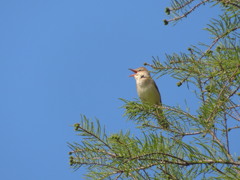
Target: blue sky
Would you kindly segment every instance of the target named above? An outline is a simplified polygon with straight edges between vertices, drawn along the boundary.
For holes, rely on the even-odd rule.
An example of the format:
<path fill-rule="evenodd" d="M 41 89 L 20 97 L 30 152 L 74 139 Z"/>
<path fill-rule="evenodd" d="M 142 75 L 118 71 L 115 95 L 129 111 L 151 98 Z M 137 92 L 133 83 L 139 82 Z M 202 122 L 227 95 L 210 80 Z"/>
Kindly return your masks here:
<path fill-rule="evenodd" d="M 81 113 L 90 118 L 98 118 L 102 124 L 106 126 L 109 133 L 118 131 L 122 129 L 133 129 L 134 125 L 123 117 L 124 110 L 120 108 L 124 103 L 117 98 L 124 98 L 130 100 L 137 98 L 134 79 L 127 77 L 132 73 L 127 69 L 141 67 L 145 61 L 151 64 L 152 56 L 159 56 L 163 61 L 165 53 L 169 53 L 185 51 L 192 44 L 196 44 L 200 41 L 209 43 L 209 35 L 203 29 L 211 17 L 216 17 L 219 9 L 205 6 L 175 26 L 164 26 L 162 22 L 167 17 L 164 12 L 167 1 L 154 0 L 150 1 L 136 0 L 123 0 L 119 1 L 107 0 L 100 1 L 96 0 L 81 1 L 77 0 L 21 0 L 0 1 L 0 80 L 1 84 L 0 93 L 1 144 L 0 153 L 1 158 L 0 169 L 0 179 L 9 180 L 50 180 L 54 179 L 63 180 L 68 179 L 75 180 L 82 178 L 82 169 L 73 172 L 68 163 L 68 151 L 67 142 L 79 141 L 71 126 L 79 121 Z M 186 87 L 178 88 L 175 80 L 168 76 L 156 80 L 162 95 L 163 103 L 169 105 L 185 105 L 185 99 L 189 100 L 189 91 Z"/>

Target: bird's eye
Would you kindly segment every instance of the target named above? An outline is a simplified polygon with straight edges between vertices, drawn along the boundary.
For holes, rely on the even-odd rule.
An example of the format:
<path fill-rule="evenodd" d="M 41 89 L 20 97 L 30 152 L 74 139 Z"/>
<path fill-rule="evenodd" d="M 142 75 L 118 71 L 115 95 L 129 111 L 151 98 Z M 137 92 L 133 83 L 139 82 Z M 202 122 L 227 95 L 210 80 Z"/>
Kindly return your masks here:
<path fill-rule="evenodd" d="M 141 75 L 141 78 L 144 78 L 144 75 Z"/>

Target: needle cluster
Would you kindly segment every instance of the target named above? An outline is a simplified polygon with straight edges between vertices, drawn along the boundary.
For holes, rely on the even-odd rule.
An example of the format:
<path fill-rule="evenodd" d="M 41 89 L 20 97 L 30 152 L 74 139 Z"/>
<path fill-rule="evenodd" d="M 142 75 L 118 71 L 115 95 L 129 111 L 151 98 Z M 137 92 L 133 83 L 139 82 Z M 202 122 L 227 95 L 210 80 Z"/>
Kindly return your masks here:
<path fill-rule="evenodd" d="M 190 47 L 186 53 L 166 55 L 166 59 L 163 63 L 157 58 L 154 57 L 151 64 L 146 63 L 159 77 L 168 75 L 177 80 L 176 88 L 188 88 L 195 98 L 196 110 L 192 111 L 178 106 L 171 106 L 164 104 L 160 106 L 144 104 L 138 101 L 131 101 L 122 99 L 124 103 L 125 115 L 129 120 L 134 122 L 141 131 L 141 136 L 133 135 L 129 132 L 121 132 L 109 135 L 101 125 L 98 120 L 92 121 L 83 115 L 80 122 L 74 125 L 75 130 L 81 138 L 80 143 L 69 143 L 70 151 L 70 165 L 75 169 L 85 167 L 88 171 L 86 175 L 89 179 L 161 179 L 190 180 L 198 178 L 205 179 L 240 179 L 240 153 L 235 150 L 231 140 L 235 138 L 239 138 L 240 124 L 240 106 L 239 102 L 240 92 L 240 46 L 239 42 L 240 16 L 239 7 L 235 0 L 224 1 L 222 0 L 213 1 L 205 0 L 199 2 L 191 0 L 172 0 L 172 7 L 166 9 L 166 13 L 171 15 L 174 14 L 174 18 L 166 21 L 166 23 L 175 22 L 189 15 L 200 6 L 212 2 L 221 5 L 225 13 L 217 19 L 212 20 L 205 30 L 209 32 L 212 36 L 212 42 L 208 44 L 199 43 L 199 45 Z M 165 129 L 160 126 L 157 122 L 157 118 L 156 110 L 160 108 L 163 110 L 164 115 L 169 124 L 169 128 Z"/>

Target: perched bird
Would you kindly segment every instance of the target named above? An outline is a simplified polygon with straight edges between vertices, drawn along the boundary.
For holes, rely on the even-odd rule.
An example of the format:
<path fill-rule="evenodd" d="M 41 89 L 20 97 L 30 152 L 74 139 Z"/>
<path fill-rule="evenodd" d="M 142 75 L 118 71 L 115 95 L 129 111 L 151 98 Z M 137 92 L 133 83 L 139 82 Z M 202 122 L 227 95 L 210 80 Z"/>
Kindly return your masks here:
<path fill-rule="evenodd" d="M 137 92 L 139 97 L 144 104 L 155 105 L 162 105 L 162 103 L 160 93 L 157 86 L 156 85 L 155 81 L 152 79 L 150 74 L 148 70 L 144 67 L 139 67 L 141 68 L 133 69 L 128 69 L 134 72 L 135 74 L 130 75 L 130 77 L 134 77 L 136 81 Z M 164 128 L 168 128 L 169 126 L 169 124 L 164 115 L 162 109 L 157 109 L 156 115 L 158 116 L 158 123 Z"/>

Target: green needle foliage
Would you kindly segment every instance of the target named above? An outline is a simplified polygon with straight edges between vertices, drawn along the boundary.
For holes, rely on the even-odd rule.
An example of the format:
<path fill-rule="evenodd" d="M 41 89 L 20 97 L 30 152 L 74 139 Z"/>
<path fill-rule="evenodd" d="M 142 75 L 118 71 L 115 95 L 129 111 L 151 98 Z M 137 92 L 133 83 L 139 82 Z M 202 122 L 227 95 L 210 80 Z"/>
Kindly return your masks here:
<path fill-rule="evenodd" d="M 135 136 L 126 131 L 108 135 L 97 120 L 93 122 L 83 115 L 80 122 L 74 125 L 75 130 L 81 138 L 80 143 L 68 143 L 71 149 L 70 156 L 70 165 L 75 169 L 83 167 L 87 168 L 86 178 L 91 179 L 157 179 L 190 180 L 198 178 L 205 179 L 240 179 L 240 155 L 232 150 L 231 138 L 237 138 L 236 133 L 240 127 L 240 107 L 239 100 L 240 94 L 239 90 L 240 86 L 240 47 L 239 40 L 240 18 L 239 4 L 237 0 L 215 0 L 211 1 L 207 0 L 197 2 L 192 0 L 172 0 L 172 7 L 166 9 L 167 15 L 173 15 L 173 19 L 164 20 L 165 24 L 177 22 L 190 14 L 199 7 L 207 3 L 214 3 L 222 8 L 224 13 L 217 19 L 213 19 L 205 29 L 211 34 L 212 42 L 209 44 L 201 44 L 188 48 L 188 52 L 178 54 L 166 55 L 166 59 L 163 63 L 157 58 L 153 58 L 152 64 L 144 64 L 150 66 L 159 77 L 169 75 L 173 78 L 178 80 L 177 86 L 181 88 L 185 83 L 195 91 L 193 93 L 196 97 L 197 108 L 195 112 L 190 112 L 177 106 L 151 106 L 135 101 L 121 100 L 124 102 L 125 116 L 130 120 L 135 122 L 142 131 L 142 136 Z M 157 113 L 155 113 L 158 108 L 163 109 L 166 118 L 170 125 L 169 129 L 165 129 L 157 123 Z"/>

